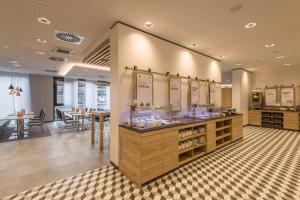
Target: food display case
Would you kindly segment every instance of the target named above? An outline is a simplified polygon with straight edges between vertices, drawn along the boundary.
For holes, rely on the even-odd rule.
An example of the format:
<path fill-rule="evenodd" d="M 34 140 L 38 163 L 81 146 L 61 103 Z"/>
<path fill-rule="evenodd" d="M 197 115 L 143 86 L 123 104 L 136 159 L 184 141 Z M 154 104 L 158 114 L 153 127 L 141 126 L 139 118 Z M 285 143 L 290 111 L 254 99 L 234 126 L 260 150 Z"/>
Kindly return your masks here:
<path fill-rule="evenodd" d="M 189 110 L 185 115 L 186 118 L 199 119 L 206 119 L 215 117 L 219 117 L 222 116 L 222 111 L 221 109 L 214 106 L 213 104 L 209 105 L 201 105 L 193 104 Z"/>
<path fill-rule="evenodd" d="M 157 128 L 174 124 L 177 124 L 182 123 L 178 120 L 173 120 L 172 117 L 172 107 L 171 105 L 161 106 L 144 106 L 130 105 L 130 109 L 129 116 L 125 117 L 123 124 L 125 124 L 131 127 L 138 128 L 138 129 Z"/>

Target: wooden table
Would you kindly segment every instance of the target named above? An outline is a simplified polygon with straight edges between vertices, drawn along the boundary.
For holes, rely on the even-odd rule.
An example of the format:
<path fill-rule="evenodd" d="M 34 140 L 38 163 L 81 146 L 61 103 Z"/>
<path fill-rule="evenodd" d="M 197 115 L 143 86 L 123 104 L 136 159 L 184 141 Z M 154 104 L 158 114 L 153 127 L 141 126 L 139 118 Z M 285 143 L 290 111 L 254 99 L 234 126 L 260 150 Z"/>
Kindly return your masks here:
<path fill-rule="evenodd" d="M 99 118 L 99 122 L 100 134 L 99 132 L 100 138 L 100 142 L 99 147 L 100 145 L 100 150 L 103 150 L 103 146 L 104 132 L 103 127 L 104 129 L 104 118 L 109 117 L 110 117 L 110 113 L 109 111 L 105 111 L 101 112 L 102 111 L 98 112 L 92 112 L 92 117 L 91 134 L 91 144 L 94 144 L 95 142 L 95 116 L 98 116 Z"/>
<path fill-rule="evenodd" d="M 70 115 L 71 115 L 71 116 L 76 118 L 78 121 L 78 123 L 77 130 L 80 131 L 79 126 L 80 125 L 79 122 L 79 117 L 81 117 L 82 121 L 82 131 L 86 130 L 85 129 L 85 125 L 84 120 L 85 120 L 85 116 L 90 115 L 91 115 L 91 113 L 85 112 L 86 113 L 71 111 L 67 112 L 66 113 Z"/>
<path fill-rule="evenodd" d="M 20 117 L 19 117 L 15 114 L 9 115 L 5 117 L 1 117 L 0 120 L 1 121 L 12 120 L 16 120 L 17 122 L 17 138 L 20 138 L 24 133 L 24 120 L 27 119 L 33 119 L 34 117 L 34 113 L 28 113 L 24 114 L 24 116 Z"/>

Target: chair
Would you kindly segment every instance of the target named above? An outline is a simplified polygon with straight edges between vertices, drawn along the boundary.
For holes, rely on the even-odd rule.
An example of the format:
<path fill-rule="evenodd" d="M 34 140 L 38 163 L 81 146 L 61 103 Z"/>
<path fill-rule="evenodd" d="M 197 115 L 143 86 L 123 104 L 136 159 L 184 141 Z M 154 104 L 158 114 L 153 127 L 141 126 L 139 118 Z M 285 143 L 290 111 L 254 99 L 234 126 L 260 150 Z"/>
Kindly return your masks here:
<path fill-rule="evenodd" d="M 63 129 L 68 128 L 75 128 L 78 123 L 78 120 L 75 120 L 66 118 L 65 113 L 66 112 L 61 112 L 62 119 L 64 123 Z"/>
<path fill-rule="evenodd" d="M 45 120 L 46 113 L 44 109 L 42 109 L 42 114 L 40 119 L 33 119 L 28 122 L 28 125 L 29 129 L 30 129 L 35 126 L 39 126 L 43 132 L 43 127 Z"/>

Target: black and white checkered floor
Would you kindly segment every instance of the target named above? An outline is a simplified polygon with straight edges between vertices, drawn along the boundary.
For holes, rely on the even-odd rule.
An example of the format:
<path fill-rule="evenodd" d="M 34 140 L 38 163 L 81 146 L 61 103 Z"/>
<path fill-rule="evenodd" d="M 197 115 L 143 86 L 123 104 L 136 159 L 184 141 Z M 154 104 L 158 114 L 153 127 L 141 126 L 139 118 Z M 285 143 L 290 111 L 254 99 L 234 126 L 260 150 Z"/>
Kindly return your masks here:
<path fill-rule="evenodd" d="M 284 199 L 288 200 L 293 199 L 300 199 L 300 133 L 291 131 L 268 129 L 257 127 L 246 127 L 244 130 L 244 139 L 221 149 L 199 159 L 170 173 L 139 189 L 133 184 L 118 170 L 111 166 L 107 166 L 102 168 L 86 172 L 82 174 L 52 183 L 5 198 L 6 199 L 205 199 L 209 200 L 238 199 L 253 199 L 257 200 L 262 199 Z"/>

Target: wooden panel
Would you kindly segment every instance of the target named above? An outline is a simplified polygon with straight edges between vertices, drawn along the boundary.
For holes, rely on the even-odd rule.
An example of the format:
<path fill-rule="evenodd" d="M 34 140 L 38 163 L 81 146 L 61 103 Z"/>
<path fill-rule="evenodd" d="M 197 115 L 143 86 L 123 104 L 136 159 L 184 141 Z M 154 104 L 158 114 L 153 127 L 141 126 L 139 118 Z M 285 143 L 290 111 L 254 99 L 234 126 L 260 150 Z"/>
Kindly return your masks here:
<path fill-rule="evenodd" d="M 221 101 L 222 99 L 222 107 L 232 107 L 232 88 L 222 88 L 221 92 L 222 94 Z"/>
<path fill-rule="evenodd" d="M 162 136 L 162 144 L 163 168 L 163 172 L 167 172 L 177 167 L 179 162 L 178 151 L 178 131 L 171 131 L 173 132 L 164 133 Z"/>
<path fill-rule="evenodd" d="M 150 180 L 162 174 L 163 172 L 163 165 L 162 144 L 162 134 L 155 134 L 157 135 L 152 135 L 147 137 L 143 137 L 142 144 L 142 182 L 145 182 Z"/>
<path fill-rule="evenodd" d="M 119 166 L 122 172 L 132 181 L 138 184 L 139 185 L 141 181 L 141 163 L 140 138 L 138 134 L 123 128 L 119 128 L 120 136 L 119 141 L 120 155 Z"/>
<path fill-rule="evenodd" d="M 234 141 L 242 138 L 243 136 L 243 118 L 242 116 L 238 116 L 238 117 L 232 119 L 232 140 Z"/>
<path fill-rule="evenodd" d="M 208 153 L 215 150 L 216 148 L 216 126 L 215 122 L 212 122 L 207 124 L 207 153 Z"/>
<path fill-rule="evenodd" d="M 297 112 L 284 112 L 284 127 L 285 129 L 289 129 L 298 130 L 299 128 L 299 113 Z"/>
<path fill-rule="evenodd" d="M 249 110 L 248 113 L 248 122 L 250 125 L 254 125 L 261 126 L 261 111 L 259 110 Z"/>

